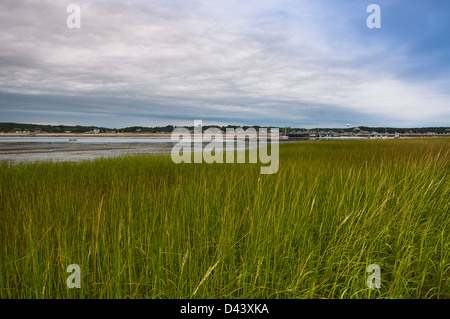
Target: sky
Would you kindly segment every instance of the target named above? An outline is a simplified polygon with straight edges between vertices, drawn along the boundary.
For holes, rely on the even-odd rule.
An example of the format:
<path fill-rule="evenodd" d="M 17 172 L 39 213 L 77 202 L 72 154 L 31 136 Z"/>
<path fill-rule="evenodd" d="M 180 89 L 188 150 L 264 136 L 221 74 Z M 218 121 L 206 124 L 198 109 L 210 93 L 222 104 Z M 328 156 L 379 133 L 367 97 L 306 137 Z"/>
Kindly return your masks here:
<path fill-rule="evenodd" d="M 267 0 L 44 0 L 1 0 L 0 5 L 0 122 L 82 125 L 91 125 L 115 128 L 134 126 L 193 125 L 193 120 L 203 120 L 203 124 L 313 127 L 380 126 L 411 127 L 450 126 L 450 0 L 345 0 L 341 1 Z M 370 14 L 366 9 L 372 3 L 380 5 L 381 28 L 368 28 L 366 21 Z M 67 7 L 73 3 L 81 8 L 80 28 L 69 28 Z"/>

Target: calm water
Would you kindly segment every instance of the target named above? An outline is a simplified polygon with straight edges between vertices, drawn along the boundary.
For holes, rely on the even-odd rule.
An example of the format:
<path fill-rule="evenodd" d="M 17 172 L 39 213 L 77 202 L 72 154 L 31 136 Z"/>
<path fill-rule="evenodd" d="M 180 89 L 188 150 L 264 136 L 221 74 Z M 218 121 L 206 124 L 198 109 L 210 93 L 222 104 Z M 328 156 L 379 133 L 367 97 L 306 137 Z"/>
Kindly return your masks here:
<path fill-rule="evenodd" d="M 76 161 L 101 157 L 106 157 L 115 156 L 123 154 L 150 153 L 165 153 L 170 152 L 172 145 L 170 138 L 128 137 L 24 137 L 0 137 L 0 160 L 27 161 L 44 160 L 67 161 Z M 70 139 L 76 139 L 76 141 L 70 141 Z"/>
<path fill-rule="evenodd" d="M 94 158 L 116 156 L 124 154 L 143 154 L 170 153 L 174 143 L 170 138 L 146 137 L 44 137 L 20 136 L 14 137 L 4 137 L 0 136 L 0 160 L 25 161 L 47 160 L 62 161 L 74 161 L 96 159 Z M 76 141 L 70 141 L 70 139 L 76 139 Z M 198 139 L 192 139 L 192 141 L 198 141 Z M 207 138 L 202 141 L 208 142 Z"/>

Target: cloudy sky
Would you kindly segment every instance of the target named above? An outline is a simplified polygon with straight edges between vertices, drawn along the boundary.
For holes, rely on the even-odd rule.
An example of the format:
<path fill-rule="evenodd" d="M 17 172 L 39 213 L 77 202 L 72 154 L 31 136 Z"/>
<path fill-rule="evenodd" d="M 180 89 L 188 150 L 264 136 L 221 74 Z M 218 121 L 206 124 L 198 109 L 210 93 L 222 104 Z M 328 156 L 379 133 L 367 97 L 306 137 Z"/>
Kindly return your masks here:
<path fill-rule="evenodd" d="M 1 0 L 0 5 L 0 122 L 10 122 L 95 125 L 116 128 L 135 125 L 149 126 L 170 124 L 192 125 L 195 118 L 209 124 L 246 124 L 303 127 L 344 127 L 348 122 L 352 125 L 413 127 L 420 126 L 450 126 L 450 0 L 348 0 L 344 1 L 264 0 L 42 0 Z M 366 7 L 373 2 L 381 7 L 381 29 L 368 29 Z M 65 10 L 73 2 L 81 7 L 81 29 L 69 29 L 65 23 L 69 15 Z"/>

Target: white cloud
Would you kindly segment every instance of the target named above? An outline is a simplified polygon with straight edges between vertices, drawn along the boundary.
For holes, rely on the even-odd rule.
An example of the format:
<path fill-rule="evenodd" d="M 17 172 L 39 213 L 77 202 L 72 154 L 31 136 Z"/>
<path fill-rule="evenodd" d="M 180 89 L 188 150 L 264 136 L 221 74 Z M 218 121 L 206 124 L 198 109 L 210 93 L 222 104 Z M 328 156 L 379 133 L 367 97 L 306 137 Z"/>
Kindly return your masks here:
<path fill-rule="evenodd" d="M 253 116 L 264 118 L 308 120 L 308 105 L 322 105 L 350 112 L 371 114 L 401 123 L 403 119 L 419 123 L 421 119 L 431 119 L 449 115 L 449 95 L 437 91 L 432 83 L 419 83 L 396 77 L 392 69 L 397 61 L 404 59 L 399 52 L 390 52 L 382 43 L 370 49 L 355 42 L 352 34 L 336 39 L 337 32 L 350 32 L 344 20 L 336 19 L 335 30 L 329 23 L 333 24 L 332 14 L 321 6 L 306 2 L 248 1 L 79 1 L 82 9 L 82 27 L 78 30 L 65 28 L 66 2 L 44 1 L 4 1 L 0 6 L 0 39 L 2 46 L 0 53 L 0 91 L 21 93 L 131 98 L 168 107 L 156 113 L 170 113 L 177 109 L 177 105 L 197 110 L 198 114 L 218 114 L 237 118 Z"/>

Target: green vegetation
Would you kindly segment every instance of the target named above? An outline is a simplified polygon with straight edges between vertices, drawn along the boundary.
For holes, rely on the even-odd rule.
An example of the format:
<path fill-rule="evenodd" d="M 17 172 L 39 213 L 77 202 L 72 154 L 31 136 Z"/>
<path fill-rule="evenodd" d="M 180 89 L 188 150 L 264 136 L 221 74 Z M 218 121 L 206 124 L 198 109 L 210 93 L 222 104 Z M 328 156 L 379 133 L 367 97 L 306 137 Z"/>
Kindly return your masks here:
<path fill-rule="evenodd" d="M 52 125 L 31 124 L 15 123 L 0 123 L 0 132 L 9 133 L 21 132 L 38 133 L 42 132 L 51 133 L 64 133 L 69 130 L 72 133 L 83 133 L 97 129 L 101 131 L 108 130 L 105 128 L 99 128 L 92 126 L 84 126 Z"/>
<path fill-rule="evenodd" d="M 450 140 L 446 138 L 419 139 L 331 141 L 281 144 L 280 149 L 280 171 L 273 175 L 259 175 L 260 164 L 173 164 L 169 156 L 131 156 L 77 163 L 0 164 L 0 298 L 450 298 L 450 183 L 449 174 Z M 81 267 L 82 289 L 66 288 L 67 266 L 74 263 Z M 367 289 L 366 266 L 377 263 L 381 269 L 381 289 Z"/>
<path fill-rule="evenodd" d="M 81 133 L 92 132 L 97 129 L 99 133 L 172 133 L 175 127 L 176 126 L 171 125 L 152 127 L 135 126 L 117 129 L 113 129 L 109 128 L 92 126 L 82 126 L 78 125 L 74 126 L 64 125 L 45 125 L 35 124 L 13 123 L 0 123 L 0 132 L 7 133 L 23 132 L 32 133 L 63 133 L 67 132 L 74 133 Z M 425 134 L 429 132 L 440 134 L 445 134 L 450 132 L 450 127 L 433 127 L 411 128 L 377 127 L 360 126 L 359 128 L 366 131 L 391 134 L 396 133 L 404 134 L 408 133 L 421 134 Z M 236 128 L 241 127 L 245 130 L 251 126 L 257 130 L 262 127 L 256 125 L 250 126 L 226 125 L 228 126 L 212 125 L 203 125 L 203 129 L 205 130 L 211 127 L 216 127 L 225 132 L 227 128 Z M 310 131 L 332 131 L 349 133 L 353 132 L 353 127 L 349 128 L 318 128 L 310 129 Z M 307 129 L 301 128 L 289 128 L 281 128 L 280 131 L 289 133 L 292 132 L 304 131 Z M 194 126 L 186 126 L 187 129 L 194 130 Z"/>

